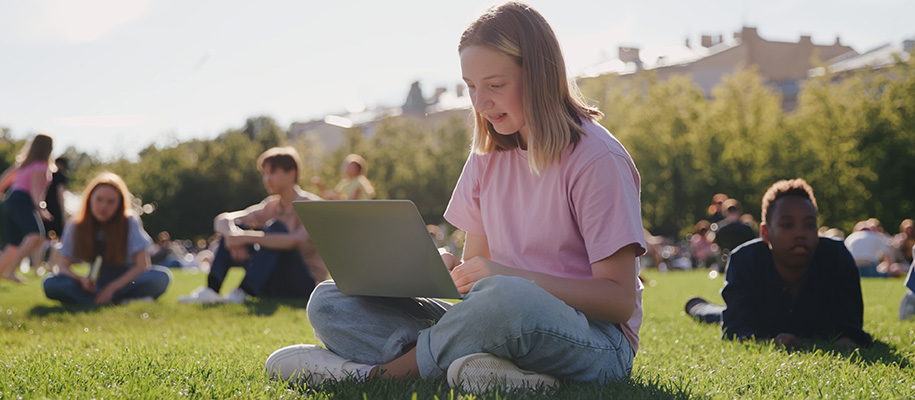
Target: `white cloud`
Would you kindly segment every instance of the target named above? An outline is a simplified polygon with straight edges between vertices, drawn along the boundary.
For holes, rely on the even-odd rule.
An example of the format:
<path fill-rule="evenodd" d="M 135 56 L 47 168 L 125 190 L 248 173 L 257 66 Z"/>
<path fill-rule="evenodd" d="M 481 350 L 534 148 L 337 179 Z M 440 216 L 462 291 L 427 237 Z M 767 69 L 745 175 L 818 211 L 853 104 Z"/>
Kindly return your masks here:
<path fill-rule="evenodd" d="M 142 15 L 148 8 L 149 0 L 87 0 L 79 1 L 57 0 L 44 0 L 42 1 L 13 2 L 0 7 L 0 33 L 19 42 L 86 42 L 96 40 L 113 29 L 129 23 Z"/>

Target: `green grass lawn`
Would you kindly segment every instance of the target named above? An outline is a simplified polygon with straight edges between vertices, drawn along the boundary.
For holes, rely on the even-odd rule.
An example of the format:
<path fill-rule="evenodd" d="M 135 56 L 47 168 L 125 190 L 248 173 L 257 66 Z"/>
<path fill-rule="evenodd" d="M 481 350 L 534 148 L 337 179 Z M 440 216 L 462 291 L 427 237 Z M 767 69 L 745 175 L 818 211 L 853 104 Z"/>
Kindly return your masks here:
<path fill-rule="evenodd" d="M 762 344 L 719 341 L 717 327 L 698 324 L 683 314 L 685 300 L 696 294 L 718 302 L 722 278 L 710 279 L 703 271 L 644 274 L 650 282 L 644 293 L 645 320 L 641 332 L 641 345 L 630 381 L 599 387 L 591 385 L 571 385 L 550 393 L 496 392 L 477 397 L 452 391 L 443 380 L 408 382 L 333 383 L 316 388 L 293 388 L 268 380 L 263 370 L 265 358 L 276 348 L 295 343 L 316 343 L 305 314 L 305 302 L 252 301 L 244 305 L 209 305 L 177 304 L 177 297 L 204 283 L 205 275 L 176 272 L 173 285 L 158 302 L 106 307 L 65 307 L 44 298 L 37 277 L 24 286 L 0 281 L 0 398 L 288 398 L 311 397 L 320 399 L 381 398 L 387 399 L 562 398 L 576 399 L 609 398 L 911 398 L 915 393 L 915 322 L 899 322 L 896 315 L 903 290 L 901 280 L 864 280 L 865 328 L 878 340 L 874 348 L 841 352 L 823 348 L 789 351 Z M 224 290 L 233 289 L 241 277 L 239 270 L 233 270 Z"/>

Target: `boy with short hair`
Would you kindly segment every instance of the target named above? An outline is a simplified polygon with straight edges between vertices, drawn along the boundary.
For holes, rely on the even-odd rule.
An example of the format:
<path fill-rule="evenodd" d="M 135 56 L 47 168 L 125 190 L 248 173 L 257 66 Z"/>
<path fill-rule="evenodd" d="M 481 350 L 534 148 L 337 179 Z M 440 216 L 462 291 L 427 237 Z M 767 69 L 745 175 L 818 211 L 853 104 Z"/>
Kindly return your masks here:
<path fill-rule="evenodd" d="M 270 195 L 261 202 L 243 210 L 219 214 L 214 221 L 214 230 L 223 236 L 214 257 L 208 277 L 208 286 L 197 289 L 188 296 L 180 298 L 180 302 L 215 303 L 220 302 L 243 303 L 248 296 L 265 297 L 308 298 L 316 284 L 326 279 L 328 274 L 324 263 L 292 206 L 294 200 L 321 200 L 318 196 L 303 190 L 297 184 L 300 163 L 298 153 L 292 147 L 275 147 L 264 152 L 259 158 L 257 164 L 263 174 L 265 186 Z M 240 285 L 224 298 L 218 294 L 228 269 L 233 265 L 243 265 L 247 271 Z"/>

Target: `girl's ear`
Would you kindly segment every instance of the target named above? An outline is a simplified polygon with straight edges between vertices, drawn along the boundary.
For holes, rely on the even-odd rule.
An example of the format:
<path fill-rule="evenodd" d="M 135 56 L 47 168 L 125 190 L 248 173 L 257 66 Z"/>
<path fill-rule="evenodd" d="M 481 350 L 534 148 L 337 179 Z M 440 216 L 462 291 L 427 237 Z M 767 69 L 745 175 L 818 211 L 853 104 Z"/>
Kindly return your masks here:
<path fill-rule="evenodd" d="M 764 243 L 769 243 L 768 234 L 768 228 L 766 223 L 764 223 L 760 225 L 760 235 Z"/>

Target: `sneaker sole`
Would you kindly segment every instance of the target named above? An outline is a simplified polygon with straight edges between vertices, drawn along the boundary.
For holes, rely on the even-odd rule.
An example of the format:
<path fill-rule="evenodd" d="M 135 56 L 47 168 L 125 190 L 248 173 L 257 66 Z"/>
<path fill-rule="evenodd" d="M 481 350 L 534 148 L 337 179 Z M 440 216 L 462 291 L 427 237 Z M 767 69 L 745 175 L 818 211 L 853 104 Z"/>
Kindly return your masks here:
<path fill-rule="evenodd" d="M 319 386 L 328 381 L 338 381 L 348 379 L 363 381 L 367 379 L 362 370 L 372 366 L 347 360 L 322 347 L 313 345 L 299 344 L 284 347 L 273 352 L 268 358 L 265 364 L 266 372 L 270 378 L 282 380 L 295 385 L 306 383 L 311 386 Z"/>
<path fill-rule="evenodd" d="M 478 353 L 459 358 L 452 363 L 447 372 L 447 378 L 450 385 L 454 388 L 459 388 L 464 391 L 476 393 L 495 387 L 515 388 L 520 387 L 532 389 L 557 387 L 560 383 L 558 379 L 549 375 L 528 371 L 519 368 L 509 361 L 486 353 Z"/>
<path fill-rule="evenodd" d="M 301 357 L 309 352 L 301 345 L 295 346 L 288 346 L 274 351 L 268 358 L 265 363 L 265 368 L 267 373 L 270 378 L 275 378 L 295 384 L 300 384 L 306 382 L 312 385 L 312 382 L 308 382 L 299 370 L 301 367 Z"/>

